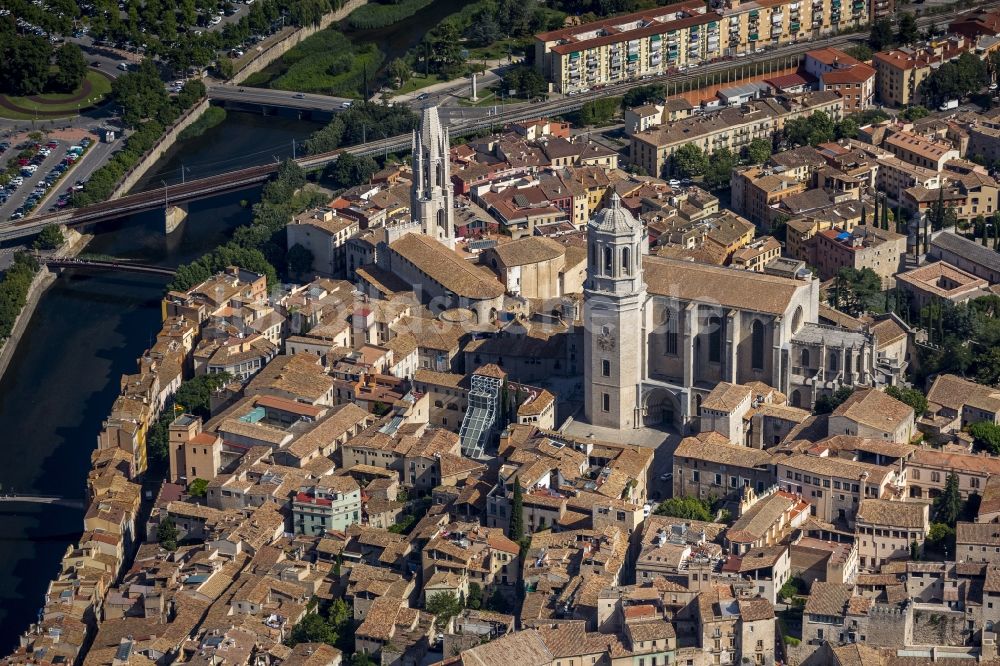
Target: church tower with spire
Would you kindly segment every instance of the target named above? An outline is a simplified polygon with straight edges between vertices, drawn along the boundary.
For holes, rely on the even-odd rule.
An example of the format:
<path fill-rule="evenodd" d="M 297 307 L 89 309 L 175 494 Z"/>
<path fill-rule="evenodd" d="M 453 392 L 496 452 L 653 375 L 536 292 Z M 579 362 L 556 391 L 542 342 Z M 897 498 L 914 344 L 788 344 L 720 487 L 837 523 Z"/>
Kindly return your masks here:
<path fill-rule="evenodd" d="M 585 414 L 591 424 L 619 429 L 639 427 L 640 388 L 643 375 L 642 364 L 644 356 L 643 315 L 646 298 L 646 286 L 643 276 L 643 256 L 648 253 L 648 239 L 641 223 L 623 206 L 617 193 L 612 191 L 607 207 L 599 211 L 588 225 L 588 265 L 584 291 L 584 332 Z"/>
<path fill-rule="evenodd" d="M 412 152 L 414 180 L 411 196 L 411 216 L 414 222 L 419 223 L 422 233 L 432 237 L 451 247 L 455 244 L 455 231 L 453 213 L 453 188 L 450 177 L 449 142 L 448 130 L 442 127 L 436 105 L 423 110 L 420 129 L 413 132 Z"/>

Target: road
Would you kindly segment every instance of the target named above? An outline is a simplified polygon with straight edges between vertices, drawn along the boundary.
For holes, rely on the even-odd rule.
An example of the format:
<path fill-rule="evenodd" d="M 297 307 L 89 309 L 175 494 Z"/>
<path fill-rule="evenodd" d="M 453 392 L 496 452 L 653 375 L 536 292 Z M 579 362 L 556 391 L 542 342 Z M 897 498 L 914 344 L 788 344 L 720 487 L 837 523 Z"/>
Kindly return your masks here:
<path fill-rule="evenodd" d="M 206 87 L 209 98 L 215 100 L 229 101 L 280 106 L 290 108 L 307 110 L 316 109 L 331 111 L 341 109 L 344 103 L 356 101 L 348 98 L 331 97 L 327 95 L 297 92 L 266 88 L 258 88 L 225 84 L 210 84 Z"/>
<path fill-rule="evenodd" d="M 42 200 L 35 210 L 36 215 L 45 212 L 52 212 L 55 208 L 50 209 L 55 203 L 59 194 L 65 192 L 71 184 L 80 180 L 87 181 L 93 173 L 107 162 L 113 152 L 120 148 L 122 139 L 118 137 L 113 143 L 97 142 L 92 144 L 81 160 L 74 164 L 64 177 Z"/>

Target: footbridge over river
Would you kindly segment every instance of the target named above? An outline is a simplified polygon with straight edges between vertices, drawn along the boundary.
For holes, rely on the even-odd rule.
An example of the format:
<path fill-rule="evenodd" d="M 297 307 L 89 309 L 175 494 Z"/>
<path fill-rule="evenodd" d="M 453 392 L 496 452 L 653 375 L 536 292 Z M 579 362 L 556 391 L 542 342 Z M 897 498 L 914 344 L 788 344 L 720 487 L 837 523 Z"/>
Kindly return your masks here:
<path fill-rule="evenodd" d="M 176 269 L 160 266 L 135 263 L 124 260 L 102 259 L 55 258 L 51 259 L 39 258 L 39 262 L 60 273 L 67 269 L 80 270 L 111 271 L 158 275 L 173 277 L 176 273 Z"/>
<path fill-rule="evenodd" d="M 4 495 L 0 495 L 0 507 L 4 504 L 37 504 L 75 509 L 81 509 L 85 508 L 85 502 L 81 499 L 74 499 L 57 496 L 41 495 L 29 495 L 8 494 Z"/>

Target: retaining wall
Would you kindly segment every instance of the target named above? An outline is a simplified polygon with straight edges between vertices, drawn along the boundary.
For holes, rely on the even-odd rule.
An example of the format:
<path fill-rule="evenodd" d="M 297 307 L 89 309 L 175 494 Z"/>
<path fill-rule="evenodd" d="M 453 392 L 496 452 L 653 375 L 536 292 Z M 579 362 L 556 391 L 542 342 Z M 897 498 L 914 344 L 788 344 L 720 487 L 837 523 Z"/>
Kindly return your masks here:
<path fill-rule="evenodd" d="M 26 302 L 15 322 L 10 337 L 5 340 L 0 350 L 0 377 L 4 374 L 16 351 L 20 340 L 27 326 L 42 295 L 58 277 L 43 266 L 36 275 L 33 280 L 26 298 Z"/>
<path fill-rule="evenodd" d="M 180 132 L 196 121 L 210 107 L 210 100 L 206 97 L 191 108 L 183 115 L 161 136 L 159 140 L 131 170 L 127 172 L 112 193 L 110 199 L 116 199 L 126 194 L 163 155 L 166 151 L 174 145 Z"/>
<path fill-rule="evenodd" d="M 303 40 L 321 30 L 325 29 L 335 22 L 342 20 L 357 8 L 367 4 L 367 0 L 350 0 L 339 9 L 323 16 L 318 25 L 302 27 L 262 51 L 233 75 L 229 82 L 233 84 L 238 84 L 244 81 L 250 75 L 263 69 L 282 56 L 286 52 Z"/>

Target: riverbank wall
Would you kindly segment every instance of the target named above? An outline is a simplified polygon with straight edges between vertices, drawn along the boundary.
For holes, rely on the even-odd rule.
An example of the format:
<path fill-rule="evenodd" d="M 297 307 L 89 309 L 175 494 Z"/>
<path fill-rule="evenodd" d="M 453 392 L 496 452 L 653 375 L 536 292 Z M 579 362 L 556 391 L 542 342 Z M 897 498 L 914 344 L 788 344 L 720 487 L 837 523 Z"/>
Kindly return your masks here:
<path fill-rule="evenodd" d="M 265 68 L 303 40 L 345 18 L 356 9 L 366 4 L 368 0 L 350 0 L 340 8 L 323 16 L 318 25 L 302 27 L 262 51 L 237 71 L 229 81 L 232 85 L 242 83 L 249 76 Z"/>
<path fill-rule="evenodd" d="M 19 343 L 42 296 L 57 279 L 57 275 L 42 266 L 34 278 L 27 294 L 25 303 L 15 322 L 10 335 L 3 343 L 0 349 L 0 378 L 5 373 L 16 352 Z M 60 257 L 76 256 L 85 246 L 92 236 L 84 236 L 73 230 L 67 228 L 65 232 L 67 239 L 63 246 L 55 254 Z"/>
<path fill-rule="evenodd" d="M 206 97 L 185 112 L 163 135 L 159 140 L 132 169 L 127 172 L 112 193 L 110 199 L 116 199 L 128 193 L 135 185 L 176 142 L 180 133 L 200 118 L 203 113 L 210 107 L 210 100 Z"/>

